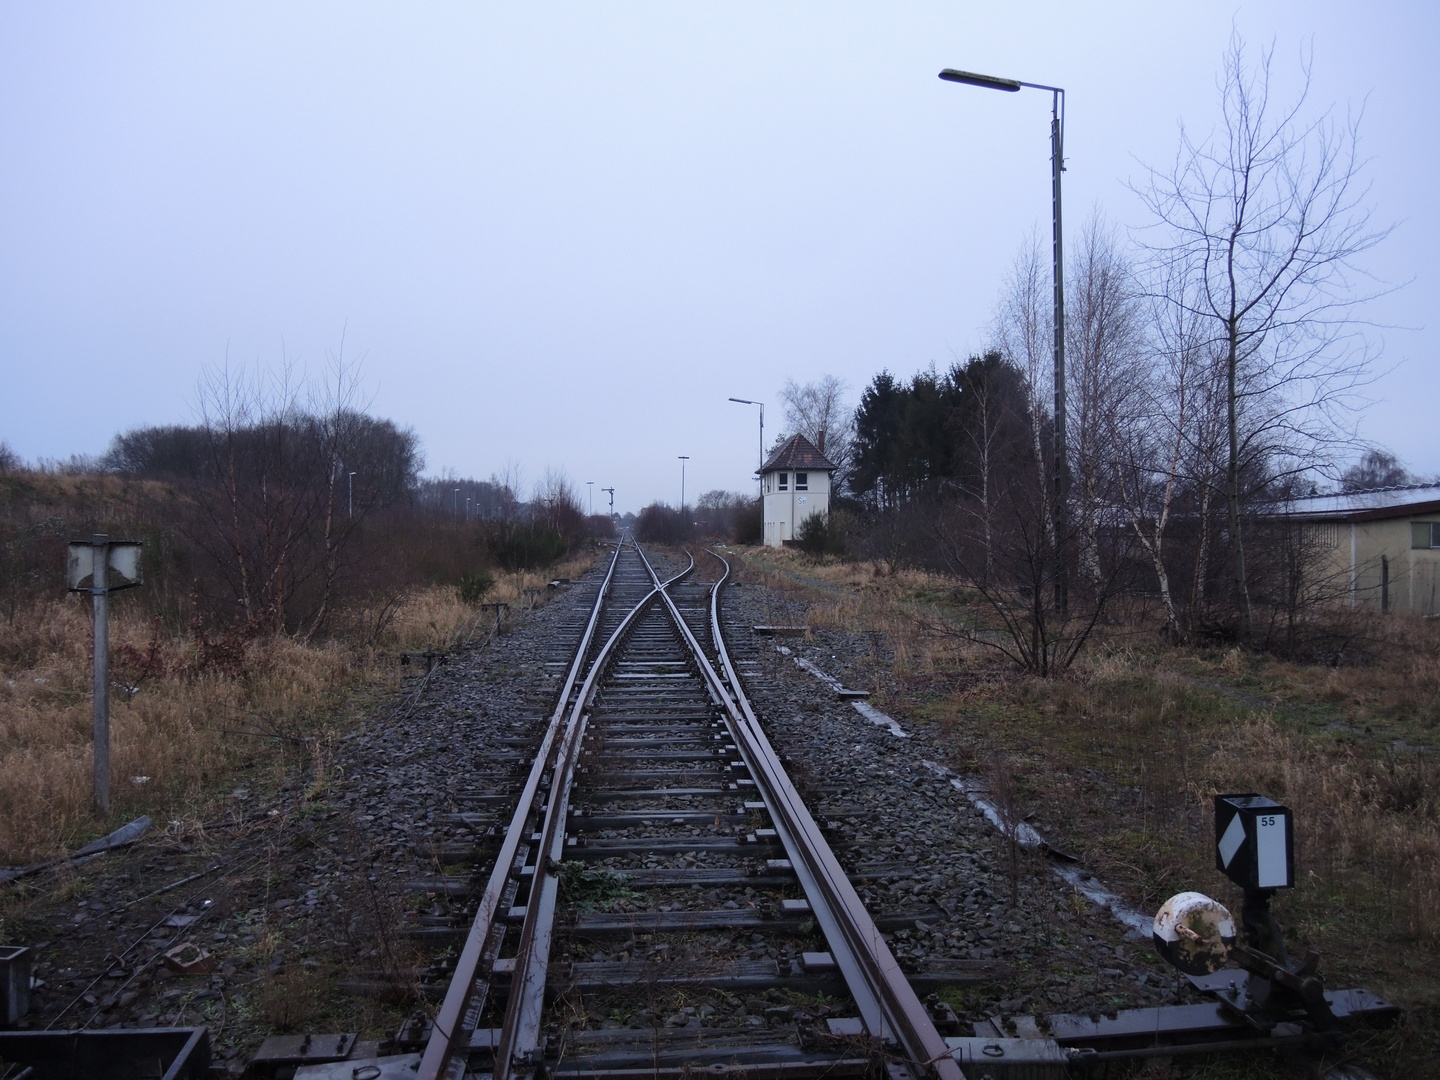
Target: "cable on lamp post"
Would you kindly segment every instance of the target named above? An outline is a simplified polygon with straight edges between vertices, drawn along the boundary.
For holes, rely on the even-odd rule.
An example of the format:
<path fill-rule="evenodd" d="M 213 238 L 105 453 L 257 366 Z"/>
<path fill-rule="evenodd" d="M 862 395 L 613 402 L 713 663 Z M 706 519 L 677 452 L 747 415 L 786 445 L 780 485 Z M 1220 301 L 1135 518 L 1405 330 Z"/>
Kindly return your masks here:
<path fill-rule="evenodd" d="M 1055 492 L 1054 520 L 1056 551 L 1055 584 L 1056 606 L 1062 618 L 1068 614 L 1068 499 L 1070 483 L 1067 441 L 1064 340 L 1064 310 L 1061 177 L 1064 170 L 1063 137 L 1065 91 L 1061 88 L 947 68 L 938 73 L 942 80 L 1008 92 L 1016 92 L 1023 87 L 1043 90 L 1052 93 L 1051 149 L 1054 334 Z"/>
<path fill-rule="evenodd" d="M 764 440 L 763 436 L 764 422 L 764 402 L 732 397 L 727 400 L 732 402 L 759 406 L 759 463 L 757 467 L 757 477 L 764 464 Z M 763 476 L 759 480 L 761 498 L 763 498 Z"/>

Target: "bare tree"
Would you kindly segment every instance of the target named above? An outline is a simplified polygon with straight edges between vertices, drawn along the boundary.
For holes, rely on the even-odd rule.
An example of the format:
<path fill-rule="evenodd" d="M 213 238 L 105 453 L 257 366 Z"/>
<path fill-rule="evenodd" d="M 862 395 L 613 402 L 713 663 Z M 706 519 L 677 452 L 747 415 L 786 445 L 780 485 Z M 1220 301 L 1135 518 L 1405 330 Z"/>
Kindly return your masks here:
<path fill-rule="evenodd" d="M 350 544 L 361 524 L 376 507 L 405 497 L 420 465 L 417 436 L 363 414 L 355 368 L 336 357 L 322 387 L 309 389 L 288 360 L 271 369 L 212 368 L 203 373 L 198 393 L 199 437 L 203 455 L 194 489 L 195 518 L 190 536 L 224 580 L 245 625 L 254 632 L 315 634 L 332 612 L 339 583 L 351 570 Z"/>
<path fill-rule="evenodd" d="M 216 484 L 199 503 L 202 521 L 194 539 L 223 572 L 246 626 L 284 631 L 283 583 L 296 511 L 277 472 L 288 448 L 284 415 L 297 409 L 290 367 L 284 367 L 270 388 L 261 374 L 231 368 L 227 362 L 222 368 L 204 370 L 199 384 L 198 411 L 207 439 L 208 466 Z"/>
<path fill-rule="evenodd" d="M 1133 372 L 1133 392 L 1127 400 L 1128 408 L 1111 413 L 1108 440 L 1114 454 L 1119 500 L 1141 545 L 1152 563 L 1170 637 L 1183 640 L 1194 617 L 1193 597 L 1203 586 L 1208 548 L 1208 524 L 1211 493 L 1215 488 L 1214 464 L 1218 457 L 1221 416 L 1216 407 L 1223 400 L 1221 367 L 1203 321 L 1193 313 L 1193 306 L 1152 300 L 1147 321 L 1149 363 L 1143 371 Z M 1165 540 L 1177 497 L 1188 490 L 1199 510 L 1199 532 L 1195 555 L 1197 578 L 1192 587 L 1191 619 L 1183 621 L 1170 578 Z M 1170 282 L 1160 294 L 1170 296 L 1183 294 L 1185 282 Z"/>
<path fill-rule="evenodd" d="M 1357 287 L 1357 257 L 1379 242 L 1388 230 L 1371 228 L 1357 147 L 1358 119 L 1339 121 L 1326 112 L 1311 120 L 1304 113 L 1310 85 L 1309 59 L 1303 63 L 1303 87 L 1291 105 L 1271 101 L 1272 45 L 1252 64 L 1237 33 L 1232 36 L 1220 75 L 1221 122 L 1217 132 L 1198 142 L 1182 129 L 1180 150 L 1168 170 L 1152 169 L 1142 194 L 1164 235 L 1151 249 L 1161 263 L 1182 264 L 1195 289 L 1170 298 L 1207 322 L 1224 358 L 1227 448 L 1225 490 L 1231 577 L 1244 641 L 1253 642 L 1254 621 L 1242 537 L 1242 481 L 1248 461 L 1254 468 L 1248 486 L 1257 490 L 1281 473 L 1311 467 L 1338 431 L 1344 431 L 1368 371 L 1369 353 L 1355 309 L 1376 290 Z"/>
<path fill-rule="evenodd" d="M 978 479 L 974 492 L 983 551 L 980 573 L 982 581 L 988 584 L 994 577 L 994 520 L 996 488 L 995 478 L 998 472 L 997 451 L 999 444 L 1003 406 L 992 389 L 989 379 L 969 379 L 965 387 L 970 393 L 976 415 L 967 432 L 978 468 Z"/>
<path fill-rule="evenodd" d="M 1073 551 L 1080 547 L 1073 532 L 1055 533 L 1048 458 L 1031 461 L 1033 392 L 1022 372 L 997 351 L 956 366 L 948 378 L 959 391 L 946 426 L 961 455 L 934 506 L 934 524 L 927 547 L 927 562 L 945 567 L 978 596 L 988 617 L 955 620 L 940 617 L 932 629 L 990 647 L 1037 676 L 1048 677 L 1064 671 L 1079 654 L 1115 592 L 1127 560 L 1124 533 L 1107 542 L 1098 580 L 1063 602 L 1058 584 L 1057 546 Z"/>
<path fill-rule="evenodd" d="M 499 488 L 501 492 L 499 503 L 499 520 L 505 523 L 513 522 L 519 514 L 521 504 L 520 493 L 523 487 L 523 472 L 521 464 L 516 459 L 510 458 L 505 460 L 500 469 L 492 473 L 489 482 Z"/>
<path fill-rule="evenodd" d="M 1143 329 L 1142 306 L 1128 262 L 1123 255 L 1115 233 L 1097 209 L 1087 220 L 1078 246 L 1072 251 L 1067 303 L 1068 397 L 1071 403 L 1068 434 L 1070 458 L 1076 482 L 1073 492 L 1078 561 L 1083 585 L 1093 589 L 1101 583 L 1100 538 L 1102 512 L 1114 504 L 1116 482 L 1113 434 L 1136 410 L 1141 382 Z"/>
<path fill-rule="evenodd" d="M 360 516 L 356 518 L 352 466 L 358 465 L 367 403 L 359 400 L 358 370 L 344 358 L 343 339 L 340 351 L 330 358 L 329 371 L 315 402 L 314 419 L 311 424 L 316 464 L 324 473 L 311 496 L 318 504 L 313 511 L 319 527 L 319 599 L 304 636 L 310 637 L 324 624 L 334 600 L 336 587 L 344 567 L 343 553 L 354 533 L 357 521 L 366 518 L 374 502 L 377 486 L 368 475 L 361 485 Z"/>
<path fill-rule="evenodd" d="M 1017 254 L 1010 272 L 1003 284 L 992 330 L 995 347 L 1007 361 L 1023 373 L 1028 390 L 1034 463 L 1040 483 L 1044 484 L 1047 475 L 1043 442 L 1048 416 L 1043 403 L 1053 382 L 1053 302 L 1049 264 L 1042 254 L 1038 237 L 1033 234 Z M 1045 513 L 1046 529 L 1053 532 L 1049 509 Z"/>
<path fill-rule="evenodd" d="M 932 631 L 989 647 L 1038 677 L 1052 677 L 1065 671 L 1079 655 L 1120 584 L 1120 572 L 1126 561 L 1123 534 L 1097 588 L 1089 589 L 1061 609 L 1055 589 L 1056 558 L 1051 539 L 1053 531 L 1046 488 L 1034 481 L 1028 468 L 998 492 L 992 492 L 989 507 L 965 496 L 950 503 L 937 521 L 934 547 L 941 562 L 984 602 L 991 626 L 969 618 L 959 620 L 938 616 L 928 624 Z M 1074 538 L 1061 535 L 1062 544 Z"/>
<path fill-rule="evenodd" d="M 1341 477 L 1342 488 L 1347 492 L 1415 483 L 1415 479 L 1392 453 L 1378 448 L 1371 448 L 1363 453 L 1360 460 L 1345 470 Z"/>
<path fill-rule="evenodd" d="M 801 385 L 788 378 L 780 393 L 786 431 L 803 435 L 818 448 L 823 444 L 823 454 L 837 467 L 831 479 L 835 489 L 843 489 L 850 473 L 854 432 L 854 411 L 844 403 L 848 388 L 843 381 L 832 375 L 827 375 L 818 380 Z"/>
<path fill-rule="evenodd" d="M 535 486 L 532 506 L 535 518 L 569 540 L 583 535 L 584 512 L 573 485 L 563 470 L 548 465 L 542 479 Z"/>

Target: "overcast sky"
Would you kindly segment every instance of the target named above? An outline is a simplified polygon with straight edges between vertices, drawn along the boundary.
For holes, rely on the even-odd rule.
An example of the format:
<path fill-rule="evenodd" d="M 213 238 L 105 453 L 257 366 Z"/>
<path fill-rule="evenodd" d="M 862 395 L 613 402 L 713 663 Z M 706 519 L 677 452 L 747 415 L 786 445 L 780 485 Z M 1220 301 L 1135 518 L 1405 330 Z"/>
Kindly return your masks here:
<path fill-rule="evenodd" d="M 336 350 L 361 361 L 373 411 L 420 432 L 429 470 L 484 477 L 514 460 L 532 483 L 549 467 L 616 490 L 617 511 L 680 497 L 680 454 L 689 454 L 686 492 L 748 488 L 757 457 L 756 411 L 727 397 L 765 399 L 768 441 L 779 429 L 778 388 L 834 373 L 857 394 L 882 367 L 902 375 L 981 349 L 1001 278 L 1026 236 L 1049 227 L 1048 94 L 1003 94 L 938 81 L 947 65 L 1067 88 L 1066 222 L 1072 238 L 1094 206 L 1127 227 L 1146 220 L 1127 183 L 1174 156 L 1179 121 L 1205 132 L 1217 119 L 1215 77 L 1233 23 L 1251 44 L 1276 43 L 1282 90 L 1292 85 L 1302 47 L 1313 48 L 1315 102 L 1366 110 L 1362 131 L 1377 220 L 1399 225 L 1367 264 L 1386 281 L 1410 283 L 1367 312 L 1385 330 L 1381 378 L 1362 429 L 1420 472 L 1439 472 L 1436 236 L 1437 79 L 1431 70 L 1440 21 L 1434 2 L 1068 3 L 269 4 L 4 4 L 0 16 L 0 434 L 25 459 L 100 452 L 122 428 L 192 420 L 202 365 L 299 363 L 316 373 Z"/>

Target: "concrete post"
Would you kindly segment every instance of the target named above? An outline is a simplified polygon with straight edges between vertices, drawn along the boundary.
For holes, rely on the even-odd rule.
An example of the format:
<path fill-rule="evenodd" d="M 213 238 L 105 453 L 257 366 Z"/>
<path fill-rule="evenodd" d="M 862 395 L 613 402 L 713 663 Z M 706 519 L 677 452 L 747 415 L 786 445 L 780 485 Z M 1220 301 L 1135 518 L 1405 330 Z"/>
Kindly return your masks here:
<path fill-rule="evenodd" d="M 93 641 L 93 707 L 92 712 L 95 809 L 102 815 L 109 815 L 110 785 L 108 691 L 108 603 L 107 574 L 109 539 L 107 534 L 92 534 L 92 561 L 93 573 L 91 590 L 94 622 Z"/>

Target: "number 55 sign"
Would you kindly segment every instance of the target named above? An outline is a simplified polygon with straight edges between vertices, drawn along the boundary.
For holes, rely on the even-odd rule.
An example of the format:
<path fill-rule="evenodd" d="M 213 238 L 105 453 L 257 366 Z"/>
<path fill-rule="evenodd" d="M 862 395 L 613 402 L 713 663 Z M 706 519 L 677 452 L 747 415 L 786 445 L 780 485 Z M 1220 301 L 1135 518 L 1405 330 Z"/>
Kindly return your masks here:
<path fill-rule="evenodd" d="M 1216 846 L 1216 868 L 1245 890 L 1288 888 L 1293 886 L 1293 823 L 1290 809 L 1257 794 L 1226 794 L 1214 796 L 1214 811 Z"/>

